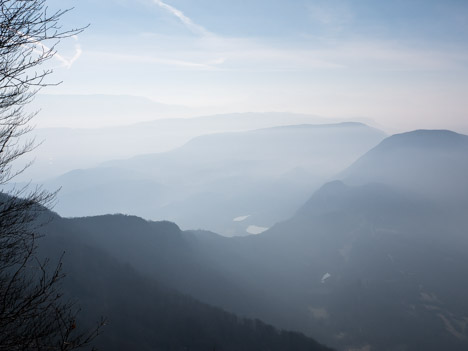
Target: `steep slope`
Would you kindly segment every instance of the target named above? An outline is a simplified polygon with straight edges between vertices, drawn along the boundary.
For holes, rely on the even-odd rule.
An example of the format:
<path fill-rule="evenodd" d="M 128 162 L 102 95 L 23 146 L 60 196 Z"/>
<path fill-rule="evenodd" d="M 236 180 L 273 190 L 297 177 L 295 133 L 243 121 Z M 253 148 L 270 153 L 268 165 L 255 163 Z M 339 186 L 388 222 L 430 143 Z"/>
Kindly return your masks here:
<path fill-rule="evenodd" d="M 280 321 L 287 311 L 291 311 L 291 306 L 279 304 L 274 294 L 270 294 L 266 288 L 257 284 L 251 285 L 242 272 L 232 271 L 239 253 L 236 243 L 229 239 L 215 234 L 199 237 L 199 233 L 183 232 L 172 222 L 149 222 L 135 216 L 107 215 L 106 216 L 66 219 L 63 234 L 67 236 L 79 236 L 80 240 L 91 247 L 99 248 L 122 263 L 130 265 L 146 276 L 150 276 L 163 284 L 208 303 L 254 318 L 260 310 L 262 317 L 272 321 Z M 294 330 L 295 324 L 278 324 L 282 327 Z M 45 228 L 49 232 L 57 232 L 56 229 Z"/>
<path fill-rule="evenodd" d="M 447 131 L 418 131 L 390 137 L 365 155 L 341 175 L 346 182 L 363 185 L 349 186 L 337 181 L 325 185 L 304 205 L 292 219 L 276 226 L 257 239 L 277 253 L 275 258 L 294 257 L 293 260 L 280 259 L 283 265 L 290 264 L 289 269 L 309 280 L 306 284 L 294 280 L 295 291 L 302 291 L 302 297 L 295 298 L 309 306 L 317 327 L 329 335 L 335 335 L 338 340 L 323 339 L 334 345 L 369 347 L 378 350 L 406 349 L 411 350 L 436 350 L 441 349 L 462 350 L 467 347 L 468 305 L 465 298 L 468 292 L 467 266 L 468 262 L 468 222 L 467 218 L 468 160 L 468 137 Z M 279 270 L 280 266 L 272 259 L 267 263 Z"/>
<path fill-rule="evenodd" d="M 166 288 L 154 279 L 137 272 L 131 266 L 111 257 L 104 251 L 87 243 L 81 230 L 71 221 L 56 217 L 46 226 L 46 236 L 40 243 L 39 250 L 44 257 L 57 257 L 65 250 L 64 269 L 67 275 L 62 283 L 65 296 L 79 302 L 82 309 L 77 324 L 81 327 L 91 326 L 102 316 L 106 316 L 107 324 L 94 344 L 101 350 L 201 350 L 272 350 L 325 351 L 330 349 L 299 333 L 278 330 L 273 327 L 258 320 L 241 318 L 218 308 L 203 304 L 188 296 Z M 176 227 L 168 223 L 162 223 L 159 231 L 168 238 L 174 234 Z"/>
<path fill-rule="evenodd" d="M 302 258 L 303 263 L 296 266 L 295 271 L 301 270 L 311 278 L 303 292 L 312 292 L 304 296 L 312 308 L 312 313 L 330 334 L 340 335 L 339 345 L 370 345 L 372 349 L 381 350 L 400 348 L 411 350 L 435 350 L 442 349 L 461 350 L 467 347 L 466 318 L 468 314 L 468 305 L 464 297 L 468 292 L 466 269 L 468 262 L 468 240 L 466 233 L 468 222 L 464 218 L 448 211 L 443 207 L 429 203 L 417 196 L 385 186 L 373 184 L 356 187 L 348 187 L 341 183 L 331 183 L 320 190 L 293 219 L 273 229 L 268 235 L 290 255 Z M 302 246 L 290 244 L 292 238 Z"/>
<path fill-rule="evenodd" d="M 290 219 L 257 236 L 226 238 L 209 232 L 197 231 L 184 232 L 168 222 L 156 223 L 126 216 L 106 216 L 68 220 L 88 245 L 100 248 L 121 262 L 130 264 L 142 274 L 154 277 L 165 284 L 200 300 L 246 316 L 257 317 L 283 328 L 299 330 L 330 345 L 344 349 L 397 350 L 465 350 L 468 346 L 468 306 L 466 299 L 468 288 L 466 269 L 468 265 L 468 205 L 455 196 L 439 196 L 417 187 L 411 192 L 409 186 L 419 179 L 430 178 L 433 184 L 443 186 L 444 179 L 450 179 L 452 188 L 464 189 L 467 181 L 459 164 L 464 162 L 464 142 L 446 147 L 454 143 L 439 137 L 427 147 L 417 147 L 417 157 L 412 154 L 416 141 L 393 143 L 394 137 L 390 137 L 386 153 L 393 154 L 398 150 L 398 163 L 409 166 L 419 159 L 430 161 L 408 173 L 408 169 L 390 164 L 387 169 L 393 172 L 387 183 L 376 183 L 371 176 L 368 184 L 350 186 L 338 181 L 326 184 Z M 432 163 L 446 165 L 444 172 L 449 178 L 427 172 Z M 384 166 L 389 159 L 377 157 L 367 163 L 369 171 Z M 404 135 L 410 139 L 413 134 L 417 141 L 420 132 Z M 450 141 L 459 138 L 456 134 L 448 133 Z M 370 156 L 364 155 L 358 163 Z"/>
<path fill-rule="evenodd" d="M 136 217 L 110 216 L 63 220 L 64 226 L 48 231 L 74 236 L 91 248 L 98 248 L 122 264 L 130 265 L 142 274 L 203 301 L 251 317 L 259 317 L 280 327 L 300 330 L 326 343 L 344 349 L 370 346 L 374 350 L 392 350 L 399 347 L 408 350 L 464 350 L 466 346 L 466 328 L 468 281 L 466 277 L 468 258 L 467 220 L 455 213 L 449 212 L 416 196 L 383 185 L 373 184 L 356 187 L 347 186 L 340 182 L 332 182 L 319 190 L 294 218 L 278 225 L 261 235 L 242 238 L 224 238 L 208 232 L 183 232 L 170 222 L 148 222 Z M 83 257 L 76 261 L 89 260 Z"/>
<path fill-rule="evenodd" d="M 120 212 L 157 220 L 164 219 L 174 221 L 184 228 L 204 228 L 226 235 L 245 235 L 249 226 L 269 227 L 279 220 L 289 218 L 298 206 L 306 200 L 311 192 L 331 176 L 345 168 L 385 137 L 382 132 L 358 123 L 344 123 L 335 125 L 304 125 L 272 128 L 240 133 L 215 134 L 196 138 L 179 149 L 166 153 L 141 156 L 126 160 L 109 162 L 99 168 L 72 172 L 47 184 L 51 188 L 62 187 L 56 211 L 66 216 L 91 215 Z M 90 206 L 82 206 L 87 200 Z"/>

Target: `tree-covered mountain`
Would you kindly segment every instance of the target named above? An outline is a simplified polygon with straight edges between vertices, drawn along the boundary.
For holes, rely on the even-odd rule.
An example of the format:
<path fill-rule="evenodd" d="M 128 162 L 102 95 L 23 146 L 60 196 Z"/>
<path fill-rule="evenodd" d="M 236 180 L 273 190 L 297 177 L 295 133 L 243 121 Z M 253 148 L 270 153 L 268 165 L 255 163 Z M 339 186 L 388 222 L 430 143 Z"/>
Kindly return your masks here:
<path fill-rule="evenodd" d="M 76 325 L 82 329 L 91 328 L 101 317 L 105 317 L 107 324 L 94 342 L 99 350 L 159 350 L 163 351 L 176 350 L 232 350 L 270 350 L 325 351 L 330 349 L 297 332 L 280 330 L 257 319 L 249 319 L 240 317 L 221 309 L 204 304 L 185 294 L 178 293 L 174 289 L 166 287 L 155 278 L 137 271 L 132 267 L 132 263 L 112 256 L 86 239 L 86 235 L 80 226 L 76 226 L 72 221 L 53 216 L 44 229 L 46 233 L 39 246 L 41 256 L 56 259 L 64 252 L 63 265 L 66 278 L 62 280 L 62 289 L 66 297 L 77 303 L 81 309 Z M 160 235 L 170 240 L 177 230 L 172 223 L 151 224 L 156 226 Z M 128 218 L 131 225 L 135 218 Z"/>
<path fill-rule="evenodd" d="M 280 127 L 245 132 L 214 134 L 195 138 L 182 147 L 166 153 L 145 155 L 125 160 L 109 162 L 97 168 L 73 171 L 47 184 L 51 189 L 62 188 L 56 210 L 64 216 L 76 216 L 115 213 L 132 214 L 155 220 L 166 219 L 177 223 L 184 228 L 204 228 L 225 235 L 246 235 L 251 226 L 267 228 L 278 221 L 289 218 L 300 205 L 305 202 L 312 192 L 331 176 L 341 171 L 385 137 L 382 132 L 359 123 L 344 123 L 332 125 L 304 125 Z"/>
<path fill-rule="evenodd" d="M 278 226 L 269 233 L 285 254 L 302 258 L 294 269 L 310 276 L 310 282 L 304 287 L 303 296 L 311 305 L 321 327 L 330 334 L 341 336 L 336 345 L 370 345 L 372 349 L 389 350 L 397 348 L 412 350 L 437 350 L 441 349 L 462 350 L 467 347 L 466 319 L 468 308 L 465 297 L 468 292 L 468 281 L 464 272 L 468 262 L 468 240 L 466 236 L 467 220 L 458 213 L 448 211 L 442 206 L 430 203 L 420 197 L 385 185 L 371 184 L 354 187 L 347 186 L 340 182 L 333 182 L 322 188 L 293 219 Z M 292 244 L 281 237 L 285 232 L 302 246 Z"/>
<path fill-rule="evenodd" d="M 378 183 L 370 179 L 361 185 L 348 185 L 340 181 L 330 182 L 317 191 L 293 217 L 256 236 L 226 238 L 206 231 L 182 231 L 170 222 L 150 222 L 131 216 L 103 216 L 63 220 L 76 232 L 63 228 L 64 235 L 76 235 L 89 246 L 99 248 L 122 263 L 131 265 L 141 274 L 152 277 L 166 285 L 202 301 L 245 316 L 260 318 L 279 327 L 301 331 L 327 344 L 344 349 L 356 348 L 376 350 L 465 350 L 467 346 L 468 286 L 465 269 L 468 263 L 467 205 L 457 197 L 437 196 L 437 192 L 427 194 L 416 188 L 413 192 L 398 183 Z M 419 148 L 417 157 L 413 157 L 414 142 L 399 143 L 400 136 L 390 137 L 358 162 L 362 162 L 384 145 L 390 154 L 398 153 L 398 163 L 387 167 L 394 172 L 391 180 L 399 177 L 409 184 L 419 177 L 423 180 L 434 176 L 440 184 L 450 183 L 451 188 L 465 188 L 468 173 L 465 178 L 461 165 L 467 160 L 463 143 L 447 148 L 440 132 L 424 132 L 432 137 L 432 148 Z M 384 166 L 389 159 L 378 157 L 368 164 L 369 170 Z M 428 160 L 425 166 L 406 171 L 414 160 Z M 404 135 L 405 139 L 419 140 L 420 131 Z M 446 165 L 443 173 L 427 173 L 438 165 Z M 358 168 L 354 165 L 342 174 L 351 175 Z M 448 134 L 454 138 L 460 138 L 455 134 Z"/>

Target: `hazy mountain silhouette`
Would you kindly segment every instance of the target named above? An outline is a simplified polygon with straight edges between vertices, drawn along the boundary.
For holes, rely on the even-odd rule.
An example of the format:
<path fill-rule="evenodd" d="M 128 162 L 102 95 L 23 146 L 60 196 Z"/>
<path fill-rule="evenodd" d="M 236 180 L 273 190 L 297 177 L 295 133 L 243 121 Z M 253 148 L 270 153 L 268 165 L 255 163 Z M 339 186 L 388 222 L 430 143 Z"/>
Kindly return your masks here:
<path fill-rule="evenodd" d="M 382 132 L 359 123 L 344 123 L 333 125 L 304 125 L 280 127 L 244 132 L 216 134 L 195 138 L 182 147 L 170 152 L 140 156 L 125 160 L 109 162 L 98 168 L 71 172 L 48 184 L 49 188 L 62 187 L 56 211 L 66 216 L 74 216 L 113 213 L 125 213 L 134 214 L 150 219 L 167 219 L 175 222 L 185 228 L 204 228 L 227 235 L 246 234 L 246 229 L 251 225 L 269 227 L 277 221 L 290 217 L 301 203 L 305 202 L 311 193 L 330 177 L 348 166 L 365 152 L 382 140 L 384 136 Z M 241 221 L 233 221 L 242 216 L 247 217 Z"/>
<path fill-rule="evenodd" d="M 143 154 L 165 152 L 181 146 L 194 137 L 214 133 L 244 131 L 279 126 L 305 124 L 322 124 L 339 122 L 339 119 L 327 119 L 309 115 L 285 113 L 245 113 L 216 115 L 188 118 L 170 118 L 171 114 L 161 110 L 161 106 L 141 97 L 92 96 L 41 96 L 40 100 L 45 100 L 43 106 L 53 106 L 53 111 L 43 110 L 40 116 L 48 116 L 59 123 L 67 115 L 67 121 L 74 118 L 82 125 L 84 117 L 88 118 L 88 125 L 94 125 L 93 120 L 110 120 L 115 125 L 119 119 L 131 115 L 145 116 L 149 121 L 129 125 L 89 128 L 64 127 L 58 128 L 39 128 L 33 131 L 37 141 L 43 141 L 40 147 L 29 155 L 35 159 L 34 165 L 23 175 L 21 179 L 44 179 L 58 176 L 73 169 L 93 167 L 108 160 L 121 159 Z"/>
<path fill-rule="evenodd" d="M 66 241 L 70 236 L 86 247 L 78 258 L 72 257 L 66 266 L 75 267 L 77 262 L 92 261 L 84 252 L 98 250 L 97 257 L 111 256 L 118 262 L 135 268 L 142 275 L 209 303 L 246 316 L 261 318 L 280 327 L 299 330 L 337 347 L 343 348 L 371 346 L 380 350 L 400 348 L 414 350 L 466 350 L 465 318 L 468 308 L 465 297 L 468 292 L 468 282 L 464 274 L 468 259 L 468 248 L 465 231 L 467 221 L 447 214 L 419 199 L 383 185 L 374 184 L 350 188 L 340 182 L 332 182 L 320 189 L 293 219 L 278 225 L 261 235 L 241 238 L 225 238 L 209 232 L 183 232 L 174 224 L 167 222 L 148 222 L 136 217 L 118 215 L 62 220 L 59 226 L 44 228 L 49 233 L 59 233 Z M 114 287 L 126 292 L 125 287 L 119 288 L 118 282 L 128 279 L 124 277 L 109 284 L 105 299 L 111 299 Z M 95 266 L 85 269 L 85 276 L 96 270 Z M 95 292 L 89 291 L 87 296 L 92 302 Z M 105 271 L 102 276 L 113 275 Z M 84 286 L 95 286 L 90 282 Z"/>
<path fill-rule="evenodd" d="M 412 132 L 394 135 L 386 139 L 356 162 L 348 169 L 341 174 L 340 178 L 350 184 L 364 184 L 370 182 L 379 182 L 422 194 L 439 200 L 443 198 L 464 200 L 468 199 L 468 142 L 468 136 L 444 130 L 419 130 Z"/>
<path fill-rule="evenodd" d="M 46 257 L 59 257 L 65 250 L 64 265 L 67 276 L 62 283 L 65 296 L 78 302 L 82 309 L 77 324 L 81 327 L 90 327 L 104 315 L 107 320 L 107 325 L 95 343 L 99 350 L 270 350 L 326 351 L 330 349 L 299 333 L 278 330 L 273 327 L 258 320 L 241 318 L 225 311 L 199 302 L 189 296 L 181 294 L 160 284 L 157 280 L 137 272 L 129 263 L 125 264 L 85 240 L 86 235 L 71 221 L 55 217 L 47 226 L 45 238 L 40 241 L 39 251 Z M 169 223 L 154 223 L 157 233 L 169 240 L 177 231 L 177 227 Z M 131 224 L 138 219 L 126 218 Z"/>
<path fill-rule="evenodd" d="M 354 178 L 366 184 L 350 186 L 336 180 L 320 188 L 292 218 L 259 235 L 241 238 L 225 238 L 209 232 L 197 231 L 182 232 L 174 224 L 147 222 L 136 217 L 120 216 L 105 216 L 69 220 L 84 241 L 103 250 L 120 261 L 131 264 L 141 273 L 155 278 L 167 285 L 201 300 L 243 315 L 259 317 L 280 327 L 299 330 L 313 336 L 326 343 L 343 349 L 370 347 L 380 350 L 404 349 L 409 350 L 465 350 L 467 346 L 468 286 L 465 269 L 468 263 L 468 249 L 466 207 L 457 197 L 438 197 L 435 191 L 430 196 L 417 187 L 411 192 L 408 186 L 420 179 L 435 177 L 433 182 L 440 182 L 445 174 L 452 188 L 463 189 L 467 181 L 460 174 L 465 157 L 465 137 L 449 132 L 418 131 L 388 138 L 342 173 L 348 177 L 355 174 L 364 177 L 366 168 L 372 176 L 372 170 L 384 168 L 396 178 Z M 428 170 L 435 169 L 434 163 L 444 164 L 444 173 L 428 174 Z M 396 155 L 391 164 L 386 155 Z M 357 165 L 365 162 L 363 172 Z M 416 161 L 418 166 L 408 170 Z M 382 179 L 389 184 L 375 182 Z"/>
<path fill-rule="evenodd" d="M 159 118 L 173 118 L 191 115 L 194 113 L 193 109 L 185 106 L 159 103 L 147 98 L 139 96 L 123 95 L 93 94 L 59 94 L 61 95 L 38 94 L 36 99 L 26 108 L 32 112 L 41 109 L 41 113 L 37 118 L 37 122 L 41 126 L 65 127 L 76 128 L 80 126 L 87 125 L 98 127 L 119 125 L 124 124 L 129 120 L 129 116 L 133 116 L 135 121 L 150 121 Z"/>
<path fill-rule="evenodd" d="M 296 217 L 271 231 L 270 235 L 280 235 L 287 232 L 290 237 L 296 235 L 309 252 L 304 254 L 304 249 L 291 247 L 290 255 L 309 256 L 312 269 L 307 270 L 315 283 L 309 286 L 309 302 L 321 310 L 327 311 L 329 327 L 347 339 L 370 345 L 377 349 L 391 349 L 397 347 L 416 350 L 463 349 L 467 347 L 465 326 L 468 309 L 464 296 L 468 293 L 468 281 L 463 273 L 468 262 L 468 241 L 465 234 L 468 223 L 462 216 L 446 211 L 442 207 L 397 189 L 377 184 L 370 184 L 352 188 L 336 182 L 323 187 L 301 210 Z M 350 329 L 339 331 L 346 323 Z"/>
<path fill-rule="evenodd" d="M 341 174 L 346 182 L 364 185 L 350 186 L 338 181 L 326 184 L 304 205 L 292 219 L 276 226 L 261 236 L 271 241 L 284 257 L 296 257 L 294 273 L 301 272 L 310 279 L 303 287 L 304 305 L 312 306 L 311 312 L 316 318 L 316 326 L 337 337 L 335 341 L 324 339 L 333 345 L 345 347 L 370 345 L 372 349 L 385 350 L 401 349 L 414 350 L 464 350 L 468 345 L 468 306 L 465 297 L 468 293 L 468 280 L 464 271 L 468 261 L 468 239 L 465 232 L 468 227 L 466 194 L 468 174 L 468 137 L 447 131 L 417 131 L 389 137 Z"/>

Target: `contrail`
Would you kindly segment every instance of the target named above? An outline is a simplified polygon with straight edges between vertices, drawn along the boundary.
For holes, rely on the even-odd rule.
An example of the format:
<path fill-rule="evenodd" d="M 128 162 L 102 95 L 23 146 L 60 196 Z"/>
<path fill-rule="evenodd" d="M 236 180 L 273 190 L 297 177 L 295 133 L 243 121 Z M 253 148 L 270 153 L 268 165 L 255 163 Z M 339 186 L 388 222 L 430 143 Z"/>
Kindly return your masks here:
<path fill-rule="evenodd" d="M 56 53 L 53 57 L 62 63 L 64 68 L 70 69 L 74 63 L 78 60 L 82 53 L 82 51 L 81 46 L 77 43 L 75 46 L 75 53 L 73 57 L 69 59 L 63 56 Z M 46 50 L 50 49 L 48 48 L 42 44 L 39 44 Z"/>
<path fill-rule="evenodd" d="M 70 69 L 74 62 L 78 60 L 82 53 L 81 45 L 78 42 L 78 37 L 74 34 L 73 39 L 77 42 L 75 45 L 75 52 L 74 56 L 70 59 L 68 59 L 61 55 L 55 52 L 53 58 L 61 62 L 65 68 Z M 46 52 L 52 51 L 50 48 L 41 42 L 37 42 L 30 44 L 31 49 L 36 53 L 40 55 Z M 27 36 L 20 32 L 17 32 L 23 36 L 30 42 L 30 37 Z M 26 44 L 23 46 L 28 47 Z"/>
<path fill-rule="evenodd" d="M 175 16 L 191 31 L 196 34 L 205 35 L 210 35 L 211 33 L 203 27 L 195 23 L 181 11 L 165 3 L 161 0 L 153 0 L 154 3 L 164 9 L 168 11 Z"/>

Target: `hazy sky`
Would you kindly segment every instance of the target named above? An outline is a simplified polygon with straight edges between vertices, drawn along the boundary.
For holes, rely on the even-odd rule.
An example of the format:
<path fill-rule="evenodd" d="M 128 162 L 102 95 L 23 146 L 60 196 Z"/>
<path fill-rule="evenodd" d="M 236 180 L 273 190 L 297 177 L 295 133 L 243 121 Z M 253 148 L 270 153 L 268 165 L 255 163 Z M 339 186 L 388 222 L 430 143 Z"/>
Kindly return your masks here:
<path fill-rule="evenodd" d="M 449 128 L 468 131 L 468 0 L 286 0 L 49 0 L 51 6 L 76 7 L 65 19 L 66 25 L 92 24 L 79 38 L 64 42 L 60 49 L 61 57 L 55 61 L 57 78 L 65 80 L 63 84 L 46 92 L 56 94 L 121 94 L 147 97 L 162 103 L 212 108 L 220 112 L 269 111 L 290 111 L 326 116 L 367 117 L 396 130 L 420 128 Z"/>

